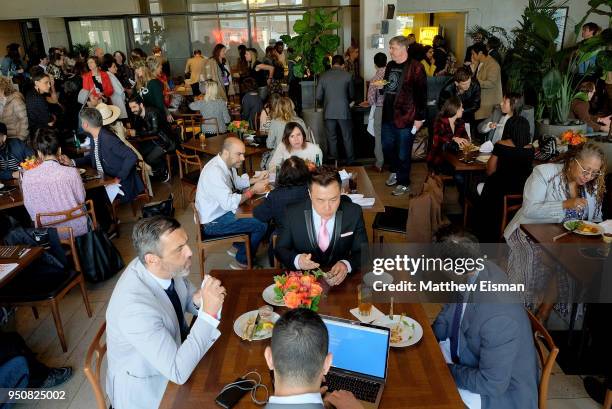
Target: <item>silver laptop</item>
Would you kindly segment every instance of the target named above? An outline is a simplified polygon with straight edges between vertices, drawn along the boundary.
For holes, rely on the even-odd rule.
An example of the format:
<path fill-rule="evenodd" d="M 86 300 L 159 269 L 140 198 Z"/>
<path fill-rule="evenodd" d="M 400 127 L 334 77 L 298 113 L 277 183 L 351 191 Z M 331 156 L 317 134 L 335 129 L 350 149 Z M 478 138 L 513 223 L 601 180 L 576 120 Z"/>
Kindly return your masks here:
<path fill-rule="evenodd" d="M 361 402 L 364 408 L 373 409 L 379 406 L 387 374 L 390 334 L 390 329 L 364 323 L 327 316 L 321 316 L 329 332 L 329 350 L 333 355 L 332 367 L 326 376 L 326 383 L 330 392 L 336 390 L 347 390 L 353 393 Z"/>

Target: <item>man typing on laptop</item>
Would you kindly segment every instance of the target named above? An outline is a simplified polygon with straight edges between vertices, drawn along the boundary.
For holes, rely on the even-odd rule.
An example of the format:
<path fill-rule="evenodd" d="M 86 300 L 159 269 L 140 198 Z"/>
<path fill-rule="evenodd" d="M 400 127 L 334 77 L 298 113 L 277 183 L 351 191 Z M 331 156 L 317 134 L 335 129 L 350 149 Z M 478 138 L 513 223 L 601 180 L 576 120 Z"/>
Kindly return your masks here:
<path fill-rule="evenodd" d="M 321 384 L 331 367 L 333 356 L 328 351 L 329 340 L 327 327 L 316 313 L 308 309 L 295 309 L 287 312 L 276 322 L 273 332 L 271 346 L 266 347 L 264 355 L 269 368 L 274 371 L 274 387 L 275 395 L 271 397 L 265 409 L 324 409 L 324 400 L 320 394 L 326 392 L 326 386 L 321 390 Z M 336 391 L 325 395 L 325 402 L 333 405 L 338 409 L 362 409 L 360 402 L 348 391 Z"/>

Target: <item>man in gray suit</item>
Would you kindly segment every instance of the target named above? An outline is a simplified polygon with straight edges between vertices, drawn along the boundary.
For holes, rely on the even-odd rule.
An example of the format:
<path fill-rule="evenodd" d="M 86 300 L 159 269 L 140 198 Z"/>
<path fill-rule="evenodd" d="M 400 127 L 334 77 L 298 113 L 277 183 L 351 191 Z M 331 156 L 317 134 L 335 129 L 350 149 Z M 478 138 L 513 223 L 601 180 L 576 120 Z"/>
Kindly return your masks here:
<path fill-rule="evenodd" d="M 324 402 L 331 404 L 337 409 L 363 409 L 360 403 L 351 392 L 343 391 L 335 391 L 326 395 L 323 400 L 327 387 L 321 388 L 321 384 L 330 368 L 332 363 L 332 354 L 328 352 L 328 333 L 327 328 L 317 313 L 309 309 L 299 308 L 287 311 L 275 324 L 271 342 L 271 346 L 266 347 L 264 354 L 268 367 L 274 371 L 274 396 L 270 397 L 265 409 L 324 409 Z"/>
<path fill-rule="evenodd" d="M 485 409 L 538 409 L 538 369 L 535 347 L 529 319 L 519 298 L 509 293 L 476 291 L 457 294 L 457 303 L 446 304 L 434 322 L 433 329 L 437 339 L 444 342 L 450 341 L 450 357 L 449 368 L 467 406 Z M 474 237 L 461 231 L 455 231 L 451 228 L 443 228 L 435 235 L 442 259 L 476 259 L 483 256 L 478 243 Z M 483 270 L 466 273 L 461 276 L 451 272 L 454 282 L 475 283 L 480 290 L 480 282 L 507 283 L 506 274 L 493 264 L 485 261 Z"/>
<path fill-rule="evenodd" d="M 226 292 L 219 280 L 208 276 L 201 289 L 196 290 L 187 277 L 190 271 L 192 253 L 189 247 L 187 234 L 176 220 L 161 216 L 155 216 L 138 222 L 134 228 L 132 237 L 138 257 L 127 266 L 113 291 L 106 314 L 106 331 L 108 366 L 106 390 L 114 409 L 149 409 L 158 407 L 169 380 L 178 384 L 185 383 L 200 360 L 220 335 L 217 329 L 220 312 Z M 198 317 L 190 331 L 185 320 L 184 312 L 188 312 Z"/>
<path fill-rule="evenodd" d="M 316 98 L 319 103 L 323 102 L 324 106 L 324 116 L 328 142 L 328 160 L 332 161 L 338 159 L 337 138 L 336 130 L 338 124 L 341 129 L 347 160 L 347 164 L 354 162 L 352 131 L 351 116 L 349 103 L 354 99 L 354 90 L 352 77 L 344 68 L 344 58 L 340 55 L 335 55 L 332 59 L 332 68 L 322 75 L 317 86 L 316 93 Z"/>

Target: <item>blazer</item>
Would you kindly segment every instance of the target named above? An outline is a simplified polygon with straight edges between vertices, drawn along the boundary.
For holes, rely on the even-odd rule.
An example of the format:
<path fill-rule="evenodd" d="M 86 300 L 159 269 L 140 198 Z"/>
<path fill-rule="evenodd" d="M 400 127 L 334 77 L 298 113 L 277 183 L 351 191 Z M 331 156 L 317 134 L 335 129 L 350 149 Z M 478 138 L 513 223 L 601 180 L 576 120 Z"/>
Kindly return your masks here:
<path fill-rule="evenodd" d="M 286 208 L 289 205 L 309 200 L 308 190 L 306 185 L 301 185 L 299 186 L 282 186 L 272 190 L 260 205 L 255 207 L 253 211 L 253 214 L 255 218 L 265 223 L 273 222 L 277 228 L 281 228 Z"/>
<path fill-rule="evenodd" d="M 536 352 L 530 323 L 522 302 L 513 296 L 492 292 L 477 292 L 470 293 L 459 329 L 459 362 L 448 366 L 458 387 L 481 395 L 482 409 L 538 409 L 538 366 Z M 450 337 L 456 304 L 445 304 L 432 326 L 437 339 L 442 340 Z M 479 272 L 476 282 L 489 281 L 496 283 L 507 283 L 506 274 L 493 264 L 485 262 L 485 269 Z"/>
<path fill-rule="evenodd" d="M 190 73 L 190 78 L 184 81 L 188 84 L 195 84 L 199 83 L 200 79 L 206 59 L 202 56 L 194 56 L 187 60 L 185 69 L 185 73 Z"/>
<path fill-rule="evenodd" d="M 478 125 L 478 131 L 482 134 L 487 134 L 486 139 L 493 142 L 491 143 L 495 143 L 499 140 L 494 140 L 495 130 L 488 128 L 488 123 L 491 122 L 499 123 L 501 119 L 504 115 L 499 104 L 498 104 L 493 107 L 492 111 L 488 117 Z M 534 132 L 533 125 L 530 120 L 530 135 L 533 140 Z M 530 119 L 526 112 L 522 110 L 520 115 L 529 121 Z"/>
<path fill-rule="evenodd" d="M 333 68 L 321 75 L 316 91 L 316 97 L 317 101 L 323 101 L 324 107 L 324 119 L 350 119 L 351 115 L 349 103 L 354 99 L 354 91 L 353 82 L 351 74 L 339 67 L 331 67 Z"/>
<path fill-rule="evenodd" d="M 144 190 L 144 185 L 137 171 L 136 166 L 138 158 L 134 152 L 128 147 L 115 135 L 109 129 L 101 128 L 98 138 L 98 146 L 100 160 L 105 174 L 119 178 L 122 190 L 125 194 L 121 199 L 122 203 L 131 201 Z M 76 166 L 90 166 L 96 169 L 95 156 L 93 150 L 86 155 L 74 160 Z"/>
<path fill-rule="evenodd" d="M 312 253 L 312 259 L 323 267 L 333 266 L 337 262 L 341 260 L 348 260 L 353 271 L 360 269 L 362 245 L 367 245 L 368 241 L 361 207 L 355 204 L 346 196 L 342 194 L 340 205 L 335 216 L 334 231 L 331 235 L 328 249 L 323 253 L 318 246 L 312 216 L 312 201 L 308 200 L 288 206 L 275 250 L 276 255 L 286 268 L 295 269 L 294 261 L 297 255 L 304 253 Z"/>
<path fill-rule="evenodd" d="M 106 390 L 114 409 L 147 409 L 158 408 L 169 380 L 178 384 L 185 384 L 204 355 L 221 334 L 208 320 L 197 318 L 185 341 L 181 344 L 180 328 L 173 305 L 164 290 L 138 259 L 134 259 L 125 269 L 112 294 L 106 313 L 106 333 L 108 369 L 106 380 Z M 191 300 L 193 294 L 196 290 L 187 277 L 175 278 L 175 288 L 184 311 L 197 315 L 197 311 Z"/>
<path fill-rule="evenodd" d="M 507 240 L 518 227 L 522 224 L 559 223 L 564 219 L 565 213 L 562 202 L 567 199 L 566 187 L 561 176 L 563 164 L 551 163 L 536 166 L 526 182 L 523 193 L 523 201 L 522 206 L 505 229 L 504 236 Z M 586 197 L 588 209 L 588 216 L 587 220 L 597 222 L 602 221 L 602 205 L 597 200 L 596 193 L 592 195 L 587 193 Z"/>
<path fill-rule="evenodd" d="M 103 95 L 110 98 L 113 94 L 115 92 L 110 78 L 107 72 L 100 70 L 99 71 L 101 79 L 101 84 L 103 88 L 101 91 Z M 95 88 L 95 84 L 93 80 L 93 72 L 90 71 L 82 75 L 83 81 L 83 90 L 91 91 Z"/>
<path fill-rule="evenodd" d="M 394 126 L 401 129 L 406 128 L 411 125 L 414 121 L 426 119 L 427 101 L 427 77 L 423 65 L 415 59 L 409 59 L 402 75 L 400 89 L 394 100 L 394 107 L 393 118 Z M 385 78 L 389 77 L 388 72 L 385 72 Z M 387 64 L 387 71 L 391 67 Z"/>
<path fill-rule="evenodd" d="M 481 91 L 481 100 L 480 107 L 475 114 L 475 119 L 477 120 L 485 118 L 489 115 L 495 106 L 501 102 L 503 95 L 502 91 L 501 70 L 499 65 L 492 56 L 487 56 L 485 60 L 481 64 L 482 66 L 477 70 L 476 77 L 480 85 Z"/>

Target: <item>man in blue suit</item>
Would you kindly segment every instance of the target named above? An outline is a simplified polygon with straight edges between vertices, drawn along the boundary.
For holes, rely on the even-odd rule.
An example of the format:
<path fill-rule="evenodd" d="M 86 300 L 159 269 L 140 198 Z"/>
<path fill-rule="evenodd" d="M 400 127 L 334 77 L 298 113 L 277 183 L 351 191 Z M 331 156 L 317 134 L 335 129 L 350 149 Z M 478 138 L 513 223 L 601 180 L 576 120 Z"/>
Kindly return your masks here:
<path fill-rule="evenodd" d="M 476 291 L 457 294 L 457 303 L 446 304 L 434 322 L 433 329 L 438 340 L 450 343 L 449 369 L 468 407 L 507 409 L 538 409 L 538 370 L 536 353 L 529 319 L 520 300 L 510 293 Z M 475 259 L 483 256 L 476 238 L 463 232 L 445 228 L 436 235 L 438 249 L 443 259 Z M 451 273 L 455 282 L 474 283 L 489 281 L 496 283 L 507 283 L 505 273 L 492 263 L 485 262 L 483 270 L 466 273 L 461 276 Z"/>
<path fill-rule="evenodd" d="M 130 202 L 139 194 L 144 191 L 144 185 L 137 171 L 136 166 L 138 158 L 135 153 L 120 140 L 117 136 L 107 129 L 103 127 L 103 122 L 101 114 L 97 109 L 91 108 L 86 108 L 81 111 L 80 116 L 83 130 L 92 136 L 92 150 L 85 156 L 74 160 L 74 166 L 84 166 L 88 165 L 99 171 L 97 172 L 117 178 L 123 192 L 124 196 L 119 196 L 122 203 Z"/>

